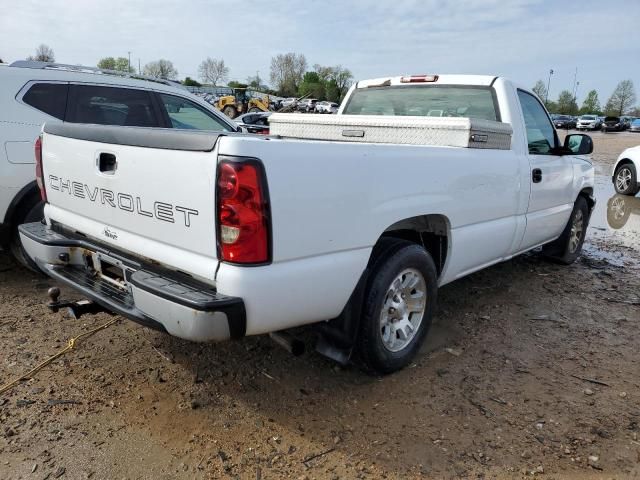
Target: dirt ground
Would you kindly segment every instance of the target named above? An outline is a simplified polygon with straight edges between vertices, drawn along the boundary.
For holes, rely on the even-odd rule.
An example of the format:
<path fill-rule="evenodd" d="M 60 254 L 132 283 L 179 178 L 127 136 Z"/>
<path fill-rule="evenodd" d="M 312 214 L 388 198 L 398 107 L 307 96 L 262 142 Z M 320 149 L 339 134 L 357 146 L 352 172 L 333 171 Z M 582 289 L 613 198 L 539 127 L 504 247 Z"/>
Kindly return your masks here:
<path fill-rule="evenodd" d="M 640 134 L 594 134 L 598 202 L 583 257 L 569 268 L 548 263 L 538 253 L 527 254 L 443 287 L 438 312 L 428 342 L 413 366 L 384 378 L 369 377 L 354 367 L 342 368 L 312 351 L 295 359 L 265 337 L 214 345 L 188 343 L 123 320 L 78 344 L 77 348 L 0 397 L 0 479 L 161 479 L 238 478 L 242 479 L 469 478 L 627 479 L 640 477 L 640 198 L 614 197 L 608 170 L 622 149 L 640 143 Z M 48 311 L 44 305 L 50 281 L 14 266 L 6 255 L 0 253 L 0 384 L 4 384 L 65 346 L 67 339 L 110 320 L 106 314 L 74 320 Z"/>

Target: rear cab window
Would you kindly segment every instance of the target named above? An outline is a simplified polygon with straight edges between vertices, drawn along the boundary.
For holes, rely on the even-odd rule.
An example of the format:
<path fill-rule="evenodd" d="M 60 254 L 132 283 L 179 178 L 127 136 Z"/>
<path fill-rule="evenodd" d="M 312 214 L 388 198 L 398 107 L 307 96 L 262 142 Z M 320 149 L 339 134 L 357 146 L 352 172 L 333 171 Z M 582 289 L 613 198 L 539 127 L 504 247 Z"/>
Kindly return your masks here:
<path fill-rule="evenodd" d="M 435 117 L 460 117 L 475 118 L 496 121 L 500 121 L 500 116 L 493 88 L 478 86 L 446 85 L 423 85 L 419 86 L 386 86 L 355 89 L 344 110 L 343 114 L 358 115 L 420 116 Z"/>
<path fill-rule="evenodd" d="M 69 85 L 65 83 L 34 83 L 22 97 L 22 101 L 42 112 L 64 121 L 66 108 Z"/>
<path fill-rule="evenodd" d="M 94 85 L 71 85 L 70 98 L 66 121 L 74 123 L 79 123 L 109 125 L 147 127 L 161 127 L 157 110 L 154 105 L 152 92 L 129 88 L 100 86 Z"/>
<path fill-rule="evenodd" d="M 183 129 L 212 130 L 210 131 L 232 131 L 231 127 L 218 118 L 212 113 L 207 111 L 202 107 L 191 101 L 185 98 L 169 94 L 159 93 L 161 103 L 167 114 L 172 128 Z"/>

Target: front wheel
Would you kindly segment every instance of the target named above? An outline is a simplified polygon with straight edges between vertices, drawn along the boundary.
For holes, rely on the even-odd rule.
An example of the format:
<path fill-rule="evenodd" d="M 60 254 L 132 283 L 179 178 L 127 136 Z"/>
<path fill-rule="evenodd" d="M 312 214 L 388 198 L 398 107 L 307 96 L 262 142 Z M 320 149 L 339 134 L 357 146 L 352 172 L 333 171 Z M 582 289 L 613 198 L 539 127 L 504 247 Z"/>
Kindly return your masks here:
<path fill-rule="evenodd" d="M 559 263 L 567 265 L 574 263 L 580 255 L 585 238 L 590 214 L 588 205 L 584 197 L 579 196 L 576 201 L 568 222 L 560 237 L 554 241 L 548 244 L 543 246 L 543 254 L 549 258 Z"/>
<path fill-rule="evenodd" d="M 226 116 L 232 119 L 236 118 L 238 114 L 238 112 L 236 108 L 232 106 L 228 106 L 224 107 L 223 112 Z"/>
<path fill-rule="evenodd" d="M 627 163 L 619 166 L 614 175 L 614 188 L 618 194 L 633 196 L 637 194 L 639 190 L 638 183 L 637 172 L 633 163 Z"/>
<path fill-rule="evenodd" d="M 382 241 L 382 247 L 378 246 L 376 257 L 373 263 L 366 291 L 356 348 L 359 357 L 368 371 L 380 374 L 387 374 L 398 370 L 410 363 L 419 350 L 430 326 L 436 304 L 437 292 L 437 271 L 431 256 L 421 246 L 402 240 L 391 239 Z"/>

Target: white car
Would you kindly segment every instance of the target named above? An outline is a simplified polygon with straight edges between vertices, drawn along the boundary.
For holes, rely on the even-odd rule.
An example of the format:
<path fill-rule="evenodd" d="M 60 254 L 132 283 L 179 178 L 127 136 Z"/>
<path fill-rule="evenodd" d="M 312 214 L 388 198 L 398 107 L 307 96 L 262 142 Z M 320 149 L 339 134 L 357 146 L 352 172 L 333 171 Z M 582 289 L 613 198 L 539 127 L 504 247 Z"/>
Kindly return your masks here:
<path fill-rule="evenodd" d="M 297 107 L 297 99 L 292 97 L 288 97 L 290 98 L 285 98 L 281 103 L 281 108 L 294 109 Z"/>
<path fill-rule="evenodd" d="M 568 265 L 579 257 L 594 202 L 594 167 L 586 156 L 594 147 L 588 135 L 568 135 L 562 145 L 543 105 L 535 95 L 504 78 L 491 76 L 434 75 L 384 78 L 359 82 L 350 89 L 338 115 L 272 114 L 271 130 L 292 118 L 289 128 L 297 138 L 252 136 L 234 133 L 170 132 L 149 129 L 61 124 L 45 124 L 36 156 L 46 221 L 19 227 L 26 250 L 44 272 L 110 311 L 191 341 L 216 341 L 268 333 L 283 341 L 280 331 L 307 324 L 317 324 L 319 351 L 343 362 L 355 353 L 369 370 L 387 374 L 407 365 L 419 351 L 435 312 L 438 287 L 537 247 L 557 261 Z M 54 308 L 66 305 L 52 291 Z"/>
<path fill-rule="evenodd" d="M 0 177 L 0 246 L 10 250 L 21 263 L 32 268 L 20 245 L 17 226 L 22 223 L 34 221 L 42 218 L 42 204 L 35 180 L 33 146 L 43 123 L 66 122 L 228 131 L 232 131 L 238 128 L 206 102 L 172 82 L 86 67 L 27 61 L 20 61 L 0 69 Z"/>
<path fill-rule="evenodd" d="M 330 114 L 333 113 L 337 113 L 339 106 L 337 103 L 327 101 L 323 101 L 321 102 L 317 102 L 315 108 L 316 113 L 326 113 Z"/>
<path fill-rule="evenodd" d="M 578 118 L 576 125 L 576 130 L 597 130 L 601 127 L 601 122 L 597 115 L 583 115 Z"/>
<path fill-rule="evenodd" d="M 640 146 L 636 146 L 625 150 L 620 154 L 612 170 L 612 180 L 616 192 L 623 195 L 635 196 L 640 190 L 640 179 L 637 174 L 640 170 Z"/>

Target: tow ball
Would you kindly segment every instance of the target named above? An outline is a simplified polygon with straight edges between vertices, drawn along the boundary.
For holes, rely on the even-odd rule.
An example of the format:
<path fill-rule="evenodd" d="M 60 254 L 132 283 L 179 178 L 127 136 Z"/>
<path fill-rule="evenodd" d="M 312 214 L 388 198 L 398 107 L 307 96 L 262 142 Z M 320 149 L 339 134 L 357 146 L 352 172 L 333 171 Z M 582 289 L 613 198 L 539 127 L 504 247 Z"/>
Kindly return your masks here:
<path fill-rule="evenodd" d="M 47 294 L 50 300 L 47 304 L 47 306 L 52 312 L 56 313 L 61 309 L 67 308 L 69 315 L 75 319 L 79 319 L 82 315 L 89 314 L 94 314 L 107 311 L 100 305 L 92 301 L 86 299 L 74 301 L 69 301 L 59 300 L 60 295 L 61 293 L 59 287 L 52 287 L 48 289 Z"/>

